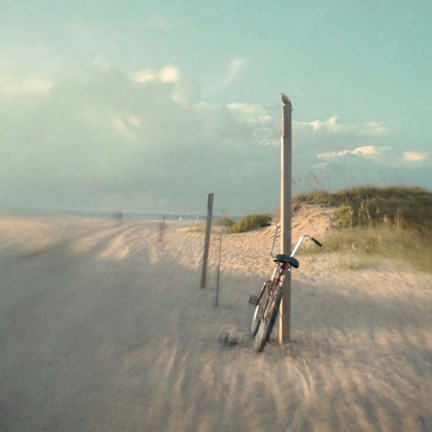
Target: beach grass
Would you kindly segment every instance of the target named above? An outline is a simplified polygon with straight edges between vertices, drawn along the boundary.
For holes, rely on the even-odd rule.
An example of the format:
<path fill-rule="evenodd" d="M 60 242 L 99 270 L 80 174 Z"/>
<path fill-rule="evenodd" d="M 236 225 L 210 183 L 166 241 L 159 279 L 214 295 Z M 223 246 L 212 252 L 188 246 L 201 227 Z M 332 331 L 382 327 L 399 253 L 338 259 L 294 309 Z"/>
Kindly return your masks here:
<path fill-rule="evenodd" d="M 408 263 L 418 270 L 428 272 L 432 272 L 432 246 L 431 237 L 422 235 L 414 231 L 389 229 L 387 228 L 368 228 L 358 227 L 352 230 L 348 229 L 336 230 L 326 236 L 323 249 L 310 246 L 304 249 L 304 252 L 309 254 L 332 253 L 346 253 L 348 257 L 355 257 L 353 261 L 353 269 L 360 263 L 360 267 L 365 267 L 368 263 L 372 263 L 374 258 L 381 257 L 394 259 Z"/>
<path fill-rule="evenodd" d="M 339 228 L 372 227 L 392 227 L 413 230 L 420 233 L 430 235 L 432 231 L 432 193 L 424 189 L 417 187 L 392 186 L 380 188 L 366 185 L 341 190 L 333 193 L 324 190 L 320 190 L 298 195 L 293 198 L 293 205 L 294 209 L 303 203 L 310 203 L 335 208 L 335 222 Z"/>

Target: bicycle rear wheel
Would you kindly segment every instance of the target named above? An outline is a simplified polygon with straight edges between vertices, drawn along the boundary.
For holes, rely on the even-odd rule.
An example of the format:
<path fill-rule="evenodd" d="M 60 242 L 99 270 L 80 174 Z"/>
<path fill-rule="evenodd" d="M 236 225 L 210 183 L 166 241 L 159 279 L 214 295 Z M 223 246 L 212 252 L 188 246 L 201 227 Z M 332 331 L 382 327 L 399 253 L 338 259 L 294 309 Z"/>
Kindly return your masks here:
<path fill-rule="evenodd" d="M 282 297 L 282 293 L 280 289 L 276 289 L 274 293 L 266 310 L 264 314 L 264 318 L 260 325 L 257 333 L 255 339 L 255 352 L 262 352 L 266 343 L 267 343 L 277 317 Z"/>
<path fill-rule="evenodd" d="M 254 313 L 252 317 L 250 328 L 251 336 L 254 337 L 257 333 L 258 330 L 261 323 L 262 309 L 263 311 L 268 294 L 271 281 L 267 281 L 266 283 L 265 281 L 264 287 L 261 294 L 259 302 L 256 306 L 254 310 Z"/>

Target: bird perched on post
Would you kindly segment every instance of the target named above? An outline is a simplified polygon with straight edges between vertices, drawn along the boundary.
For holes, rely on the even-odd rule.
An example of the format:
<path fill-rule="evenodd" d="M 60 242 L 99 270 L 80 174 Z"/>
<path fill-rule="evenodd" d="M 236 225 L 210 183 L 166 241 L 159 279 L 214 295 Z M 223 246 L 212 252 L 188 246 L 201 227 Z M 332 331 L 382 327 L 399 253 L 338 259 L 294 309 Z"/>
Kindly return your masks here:
<path fill-rule="evenodd" d="M 282 102 L 286 105 L 290 105 L 292 106 L 291 100 L 290 99 L 286 94 L 282 93 L 280 93 L 281 95 Z"/>

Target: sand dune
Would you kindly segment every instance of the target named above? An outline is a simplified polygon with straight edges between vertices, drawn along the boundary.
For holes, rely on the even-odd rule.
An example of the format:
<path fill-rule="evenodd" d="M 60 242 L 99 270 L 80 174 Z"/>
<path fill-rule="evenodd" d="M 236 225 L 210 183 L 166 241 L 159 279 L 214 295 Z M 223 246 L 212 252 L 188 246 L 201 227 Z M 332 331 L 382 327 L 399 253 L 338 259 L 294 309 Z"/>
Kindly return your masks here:
<path fill-rule="evenodd" d="M 0 431 L 180 431 L 432 431 L 432 335 L 430 330 L 432 303 L 432 277 L 398 263 L 378 263 L 370 268 L 353 272 L 338 269 L 336 256 L 303 257 L 300 269 L 293 275 L 292 342 L 282 348 L 272 341 L 261 355 L 255 353 L 248 332 L 251 309 L 246 300 L 258 291 L 263 279 L 270 271 L 271 229 L 223 237 L 219 306 L 214 308 L 218 245 L 218 236 L 212 238 L 207 289 L 199 289 L 203 234 L 189 231 L 185 223 L 168 223 L 164 235 L 160 237 L 158 221 L 126 221 L 121 225 L 108 220 L 77 218 L 32 218 L 0 217 L 0 272 L 1 276 L 0 331 Z M 228 334 L 227 344 L 219 339 L 223 333 Z"/>

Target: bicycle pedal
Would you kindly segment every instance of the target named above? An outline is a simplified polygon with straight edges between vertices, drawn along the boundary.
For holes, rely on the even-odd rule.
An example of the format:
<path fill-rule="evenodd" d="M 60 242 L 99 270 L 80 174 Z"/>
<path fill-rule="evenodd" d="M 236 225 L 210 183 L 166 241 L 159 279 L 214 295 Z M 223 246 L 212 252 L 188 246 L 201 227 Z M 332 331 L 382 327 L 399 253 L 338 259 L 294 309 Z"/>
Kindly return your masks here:
<path fill-rule="evenodd" d="M 254 305 L 258 305 L 259 303 L 259 297 L 252 295 L 249 298 L 249 303 L 253 304 Z"/>

